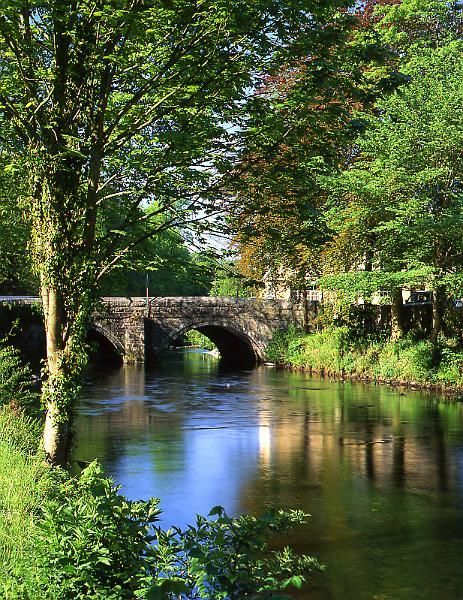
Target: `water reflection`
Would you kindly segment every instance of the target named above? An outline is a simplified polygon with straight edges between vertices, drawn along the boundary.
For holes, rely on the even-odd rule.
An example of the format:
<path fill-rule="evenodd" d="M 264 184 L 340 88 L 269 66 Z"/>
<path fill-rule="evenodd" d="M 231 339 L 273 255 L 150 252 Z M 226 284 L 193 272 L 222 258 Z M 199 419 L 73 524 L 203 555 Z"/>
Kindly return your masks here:
<path fill-rule="evenodd" d="M 77 459 L 89 460 L 98 456 L 130 498 L 162 497 L 165 524 L 191 522 L 196 512 L 205 513 L 215 504 L 223 504 L 230 513 L 257 512 L 270 505 L 302 508 L 313 515 L 308 526 L 295 533 L 290 541 L 303 551 L 316 552 L 329 566 L 327 574 L 317 580 L 317 590 L 303 593 L 302 598 L 366 599 L 463 598 L 463 578 L 459 574 L 459 558 L 463 549 L 463 404 L 442 401 L 427 395 L 407 391 L 405 396 L 385 387 L 316 380 L 303 374 L 278 372 L 262 367 L 249 372 L 223 373 L 209 355 L 192 352 L 186 358 L 178 352 L 155 373 L 131 366 L 115 371 L 89 373 L 79 410 Z"/>

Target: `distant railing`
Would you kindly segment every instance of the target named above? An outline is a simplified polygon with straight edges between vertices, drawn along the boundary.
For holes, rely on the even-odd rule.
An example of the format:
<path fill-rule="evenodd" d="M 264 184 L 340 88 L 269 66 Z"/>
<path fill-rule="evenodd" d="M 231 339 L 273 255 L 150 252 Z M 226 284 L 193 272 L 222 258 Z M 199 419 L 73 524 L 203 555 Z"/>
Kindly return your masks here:
<path fill-rule="evenodd" d="M 309 290 L 305 291 L 299 290 L 295 290 L 291 295 L 292 300 L 296 302 L 303 302 L 306 298 L 308 302 L 322 302 L 323 298 L 323 292 L 320 290 Z"/>

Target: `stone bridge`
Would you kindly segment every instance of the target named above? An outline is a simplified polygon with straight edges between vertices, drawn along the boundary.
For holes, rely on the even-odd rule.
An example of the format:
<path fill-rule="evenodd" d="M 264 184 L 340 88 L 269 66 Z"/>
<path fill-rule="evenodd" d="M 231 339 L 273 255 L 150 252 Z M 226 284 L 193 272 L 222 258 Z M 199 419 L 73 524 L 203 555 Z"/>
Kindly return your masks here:
<path fill-rule="evenodd" d="M 126 363 L 142 362 L 147 358 L 154 357 L 183 337 L 188 331 L 194 329 L 204 334 L 216 344 L 222 357 L 234 363 L 254 363 L 264 359 L 266 348 L 274 332 L 292 325 L 303 328 L 313 318 L 315 309 L 313 304 L 306 305 L 283 300 L 262 300 L 246 298 L 211 297 L 163 297 L 146 299 L 142 297 L 127 298 L 121 297 L 103 297 L 93 316 L 89 331 L 90 340 L 98 341 L 104 353 L 117 353 Z M 40 299 L 27 297 L 0 297 L 0 304 L 38 304 Z"/>
<path fill-rule="evenodd" d="M 125 362 L 140 362 L 149 356 L 157 355 L 180 339 L 189 331 L 194 329 L 202 333 L 214 342 L 223 358 L 230 361 L 248 363 L 264 360 L 266 348 L 274 332 L 279 329 L 285 329 L 292 325 L 302 328 L 312 316 L 313 308 L 282 300 L 262 300 L 242 298 L 214 297 L 163 297 L 150 299 L 148 304 L 146 298 L 103 298 L 100 309 L 94 316 L 91 328 L 110 341 Z"/>

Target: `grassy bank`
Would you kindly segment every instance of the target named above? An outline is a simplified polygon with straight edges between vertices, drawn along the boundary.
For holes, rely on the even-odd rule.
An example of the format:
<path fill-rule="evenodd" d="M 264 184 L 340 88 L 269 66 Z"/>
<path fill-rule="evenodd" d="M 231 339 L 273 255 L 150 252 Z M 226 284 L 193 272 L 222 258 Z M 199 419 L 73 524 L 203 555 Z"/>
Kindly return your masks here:
<path fill-rule="evenodd" d="M 350 376 L 364 379 L 446 389 L 463 389 L 463 351 L 451 340 L 442 340 L 436 347 L 428 340 L 420 340 L 410 336 L 397 341 L 381 340 L 374 337 L 359 337 L 347 327 L 325 328 L 319 332 L 305 334 L 294 329 L 277 333 L 269 346 L 267 353 L 268 360 L 282 365 L 304 369 L 323 374 Z"/>
<path fill-rule="evenodd" d="M 3 406 L 0 410 L 0 553 L 2 569 L 0 571 L 0 597 L 5 599 L 14 598 L 28 598 L 25 587 L 33 588 L 36 577 L 36 566 L 30 558 L 33 553 L 38 531 L 38 521 L 41 508 L 47 498 L 51 498 L 56 484 L 56 475 L 45 465 L 43 455 L 36 450 L 40 436 L 40 425 L 36 420 L 13 411 Z"/>

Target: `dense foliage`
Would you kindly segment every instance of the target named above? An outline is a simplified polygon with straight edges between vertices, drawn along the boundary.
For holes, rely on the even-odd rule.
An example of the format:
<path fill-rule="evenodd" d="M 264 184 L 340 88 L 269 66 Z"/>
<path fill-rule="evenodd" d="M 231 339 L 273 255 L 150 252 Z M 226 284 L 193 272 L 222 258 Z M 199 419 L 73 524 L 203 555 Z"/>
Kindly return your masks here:
<path fill-rule="evenodd" d="M 329 228 L 324 215 L 328 192 L 323 183 L 323 177 L 338 173 L 351 157 L 352 144 L 365 125 L 359 113 L 371 107 L 375 98 L 399 79 L 396 69 L 387 63 L 388 53 L 371 24 L 363 18 L 368 8 L 357 2 L 337 20 L 331 32 L 331 43 L 317 49 L 299 62 L 286 65 L 277 76 L 267 79 L 254 100 L 258 117 L 264 111 L 266 116 L 263 125 L 258 118 L 253 125 L 258 135 L 248 136 L 241 157 L 245 175 L 238 183 L 237 192 L 244 205 L 234 213 L 235 238 L 241 252 L 241 267 L 243 275 L 260 280 L 266 272 L 283 268 L 294 284 L 301 285 L 308 269 L 313 276 L 321 274 L 318 250 L 329 237 Z"/>
<path fill-rule="evenodd" d="M 19 202 L 19 196 L 18 192 L 22 183 L 21 179 L 22 173 L 8 171 L 9 158 L 0 152 L 0 294 L 33 294 L 37 287 L 38 283 L 32 271 L 32 262 L 27 248 L 29 239 L 29 228 Z"/>
<path fill-rule="evenodd" d="M 428 289 L 433 291 L 433 315 L 430 338 L 436 345 L 440 331 L 452 336 L 452 300 L 463 296 L 462 197 L 462 164 L 463 130 L 460 116 L 462 104 L 462 3 L 437 0 L 376 0 L 357 4 L 352 13 L 353 27 L 344 41 L 349 50 L 333 62 L 328 89 L 320 85 L 315 104 L 311 97 L 303 98 L 289 115 L 285 106 L 270 112 L 269 120 L 290 122 L 288 117 L 298 113 L 300 127 L 291 129 L 280 152 L 247 172 L 250 193 L 258 195 L 257 207 L 237 221 L 237 239 L 242 251 L 241 270 L 246 276 L 256 278 L 271 273 L 299 291 L 317 279 L 320 288 L 328 292 L 325 297 L 339 306 L 371 301 L 381 291 L 391 307 L 391 338 L 398 339 L 406 333 L 402 308 L 402 289 Z M 269 84 L 274 103 L 286 96 L 289 90 L 297 89 L 300 73 L 291 70 Z M 342 78 L 347 72 L 351 74 L 349 81 Z M 335 49 L 343 47 L 341 38 Z M 290 159 L 297 155 L 297 165 Z"/>
<path fill-rule="evenodd" d="M 327 277 L 323 282 L 330 289 L 348 289 L 356 286 L 359 293 L 371 294 L 373 284 L 377 289 L 388 290 L 427 285 L 435 291 L 436 306 L 441 297 L 461 293 L 462 250 L 461 241 L 462 198 L 461 179 L 463 174 L 460 153 L 463 142 L 463 133 L 458 115 L 462 104 L 462 71 L 463 45 L 453 40 L 441 47 L 418 49 L 403 68 L 409 79 L 408 84 L 376 104 L 381 118 L 369 117 L 369 130 L 358 141 L 358 156 L 354 164 L 334 180 L 331 207 L 326 214 L 334 235 L 324 250 L 327 271 L 351 271 L 343 286 L 339 278 Z M 370 290 L 367 284 L 365 274 L 352 272 L 364 268 L 367 260 L 369 265 Z"/>
<path fill-rule="evenodd" d="M 109 273 L 101 281 L 101 293 L 105 296 L 145 296 L 147 283 L 151 296 L 184 296 L 207 295 L 211 286 L 214 267 L 212 261 L 198 254 L 189 251 L 178 232 L 173 230 L 160 233 L 155 239 L 148 238 L 139 244 Z"/>
<path fill-rule="evenodd" d="M 38 393 L 33 391 L 32 382 L 32 373 L 29 367 L 25 366 L 17 350 L 11 347 L 0 343 L 0 406 L 9 406 L 13 408 L 26 409 L 31 413 L 38 404 Z"/>

